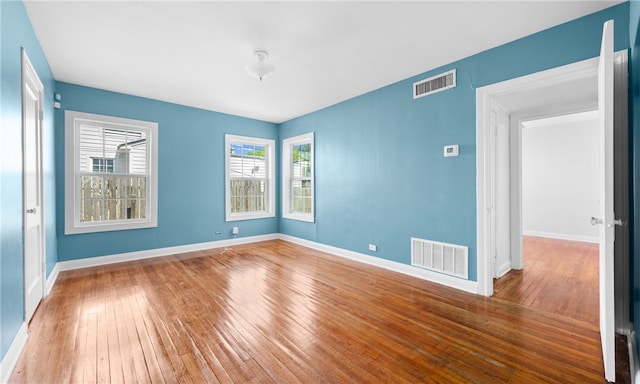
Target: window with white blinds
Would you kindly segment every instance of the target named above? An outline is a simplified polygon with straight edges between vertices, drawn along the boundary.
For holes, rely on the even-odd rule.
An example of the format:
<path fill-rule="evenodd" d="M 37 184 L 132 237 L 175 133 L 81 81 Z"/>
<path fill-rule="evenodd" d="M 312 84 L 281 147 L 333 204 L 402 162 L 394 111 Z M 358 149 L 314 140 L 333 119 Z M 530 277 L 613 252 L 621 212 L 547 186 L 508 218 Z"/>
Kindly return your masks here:
<path fill-rule="evenodd" d="M 313 165 L 314 157 L 314 139 L 313 132 L 283 140 L 282 177 L 282 207 L 283 217 L 298 220 L 312 222 L 314 221 L 314 169 Z"/>
<path fill-rule="evenodd" d="M 274 168 L 275 144 L 273 140 L 231 135 L 225 135 L 226 191 L 226 220 L 230 221 L 270 217 L 274 217 L 275 195 Z"/>
<path fill-rule="evenodd" d="M 65 111 L 65 188 L 65 234 L 153 227 L 157 226 L 157 123 L 67 111 Z"/>

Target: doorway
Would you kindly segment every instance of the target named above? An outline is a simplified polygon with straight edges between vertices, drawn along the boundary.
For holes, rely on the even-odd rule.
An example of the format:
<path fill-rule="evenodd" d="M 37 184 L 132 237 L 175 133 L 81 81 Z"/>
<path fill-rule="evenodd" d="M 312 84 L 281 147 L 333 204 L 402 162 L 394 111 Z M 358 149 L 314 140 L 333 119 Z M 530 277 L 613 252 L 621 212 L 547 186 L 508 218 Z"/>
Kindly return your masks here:
<path fill-rule="evenodd" d="M 559 108 L 561 113 L 566 113 L 571 104 L 580 101 L 579 85 L 594 83 L 584 80 L 596 72 L 600 139 L 598 176 L 602 187 L 600 191 L 599 215 L 590 221 L 599 228 L 599 325 L 605 376 L 608 381 L 615 381 L 615 345 L 616 331 L 628 336 L 632 335 L 629 319 L 629 277 L 627 271 L 629 264 L 628 218 L 629 214 L 628 193 L 628 143 L 627 134 L 628 60 L 626 51 L 614 54 L 613 50 L 614 20 L 608 20 L 603 25 L 600 55 L 593 59 L 561 67 L 477 89 L 477 218 L 478 286 L 479 292 L 489 296 L 493 294 L 492 272 L 496 249 L 496 229 L 500 227 L 494 225 L 496 198 L 494 180 L 497 172 L 492 160 L 495 155 L 495 139 L 491 127 L 492 103 L 512 103 L 519 96 L 529 101 L 536 92 L 543 94 L 535 100 L 543 101 L 539 107 L 548 112 Z M 520 251 L 511 257 L 522 257 L 522 183 L 512 182 L 510 237 L 513 244 L 519 245 Z M 521 139 L 519 130 L 514 130 L 509 133 L 518 139 L 511 146 L 511 172 L 520 172 Z M 561 102 L 549 105 L 548 101 L 559 97 Z M 575 88 L 566 86 L 572 82 Z"/>
<path fill-rule="evenodd" d="M 496 244 L 490 239 L 508 239 L 501 249 L 509 249 L 509 260 L 512 269 L 521 269 L 523 250 L 522 194 L 521 163 L 522 139 L 521 134 L 523 122 L 536 119 L 549 118 L 589 111 L 597 109 L 597 78 L 598 58 L 594 58 L 477 89 L 477 161 L 478 209 L 477 213 L 478 241 L 478 293 L 487 296 L 493 295 L 493 283 L 496 276 Z M 615 164 L 614 178 L 615 182 L 614 201 L 616 215 L 626 224 L 629 218 L 628 191 L 628 146 L 627 115 L 627 51 L 621 51 L 614 54 L 615 112 L 614 132 Z M 493 225 L 498 215 L 489 196 L 495 195 L 494 175 L 486 171 L 497 152 L 494 142 L 505 142 L 505 139 L 496 139 L 490 135 L 494 117 L 493 112 L 504 113 L 509 122 L 508 138 L 509 148 L 509 198 L 498 201 L 504 209 L 508 209 L 509 225 Z M 626 272 L 629 264 L 629 240 L 628 225 L 615 227 L 615 322 L 617 331 L 624 334 L 631 331 L 629 321 L 629 278 Z M 502 235 L 490 232 L 501 229 L 508 231 Z"/>
<path fill-rule="evenodd" d="M 520 127 L 521 143 L 521 170 L 523 235 L 566 240 L 578 242 L 599 243 L 599 234 L 598 227 L 591 224 L 590 219 L 599 215 L 599 192 L 601 188 L 598 177 L 600 140 L 598 110 L 575 113 L 547 118 L 524 121 Z"/>
<path fill-rule="evenodd" d="M 522 210 L 522 265 L 507 273 L 495 275 L 493 296 L 533 308 L 597 325 L 599 318 L 599 228 L 591 224 L 590 219 L 599 215 L 600 179 L 598 174 L 600 139 L 598 111 L 590 111 L 524 121 L 519 125 L 521 140 L 521 165 L 520 176 Z"/>
<path fill-rule="evenodd" d="M 23 132 L 23 205 L 24 267 L 24 314 L 25 322 L 29 322 L 43 297 L 45 288 L 44 248 L 43 181 L 42 147 L 43 85 L 23 48 L 22 53 L 22 110 Z"/>
<path fill-rule="evenodd" d="M 493 280 L 496 275 L 496 249 L 508 249 L 511 268 L 522 269 L 522 228 L 521 147 L 521 122 L 532 119 L 555 116 L 597 108 L 597 92 L 596 81 L 598 59 L 588 60 L 477 89 L 477 180 L 478 202 L 477 206 L 478 248 L 478 287 L 479 293 L 490 297 L 493 293 Z M 507 153 L 508 198 L 503 197 L 497 199 L 496 189 L 504 189 L 504 183 L 500 185 L 500 180 L 505 180 L 494 167 L 495 158 L 499 148 L 502 153 Z M 508 225 L 495 225 L 499 218 L 508 218 Z M 501 121 L 508 121 L 508 129 L 497 129 Z M 509 245 L 497 246 L 496 241 L 500 239 Z M 495 138 L 496 134 L 506 135 L 506 138 Z M 502 274 L 508 271 L 503 269 Z"/>

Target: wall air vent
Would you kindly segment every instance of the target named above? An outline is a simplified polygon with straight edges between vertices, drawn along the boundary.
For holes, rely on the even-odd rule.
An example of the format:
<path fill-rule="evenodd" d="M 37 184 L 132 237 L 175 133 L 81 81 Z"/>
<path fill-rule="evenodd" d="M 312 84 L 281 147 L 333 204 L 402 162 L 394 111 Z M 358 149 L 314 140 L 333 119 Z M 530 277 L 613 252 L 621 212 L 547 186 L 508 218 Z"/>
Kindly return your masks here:
<path fill-rule="evenodd" d="M 457 277 L 468 279 L 468 247 L 416 238 L 411 238 L 411 265 Z"/>
<path fill-rule="evenodd" d="M 413 97 L 414 99 L 455 87 L 456 85 L 456 70 L 454 70 L 416 82 L 413 85 Z"/>

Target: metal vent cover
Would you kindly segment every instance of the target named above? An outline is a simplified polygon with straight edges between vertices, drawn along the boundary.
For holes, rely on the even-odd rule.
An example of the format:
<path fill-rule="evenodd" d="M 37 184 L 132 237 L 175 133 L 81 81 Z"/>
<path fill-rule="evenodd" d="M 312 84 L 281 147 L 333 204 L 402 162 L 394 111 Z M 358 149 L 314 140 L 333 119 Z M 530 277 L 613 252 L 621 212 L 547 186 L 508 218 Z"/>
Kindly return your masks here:
<path fill-rule="evenodd" d="M 414 99 L 455 87 L 456 85 L 456 71 L 454 68 L 453 70 L 413 83 L 413 97 Z"/>
<path fill-rule="evenodd" d="M 411 265 L 457 277 L 468 279 L 468 247 L 457 245 L 416 238 L 411 238 Z"/>

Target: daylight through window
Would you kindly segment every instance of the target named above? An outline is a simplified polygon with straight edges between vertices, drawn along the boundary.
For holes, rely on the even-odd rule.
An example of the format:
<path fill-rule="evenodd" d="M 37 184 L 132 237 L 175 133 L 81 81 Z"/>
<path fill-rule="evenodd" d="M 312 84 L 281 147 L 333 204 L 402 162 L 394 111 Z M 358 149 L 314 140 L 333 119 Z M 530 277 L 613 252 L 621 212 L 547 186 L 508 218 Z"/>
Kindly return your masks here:
<path fill-rule="evenodd" d="M 227 193 L 227 220 L 235 220 L 274 216 L 273 201 L 274 195 L 273 180 L 274 176 L 272 167 L 274 147 L 273 140 L 260 139 L 230 135 L 226 135 Z"/>
<path fill-rule="evenodd" d="M 68 212 L 74 218 L 72 228 L 65 224 L 65 230 L 69 233 L 146 227 L 153 226 L 155 219 L 155 208 L 150 210 L 150 203 L 155 202 L 155 174 L 151 156 L 157 124 L 146 122 L 121 119 L 104 116 L 82 114 L 68 111 L 66 115 L 68 127 L 67 148 L 67 167 L 72 169 L 73 179 L 68 186 L 73 190 L 73 212 Z"/>
<path fill-rule="evenodd" d="M 291 219 L 314 222 L 314 183 L 313 160 L 313 133 L 302 135 L 283 140 L 283 205 L 283 217 Z"/>

